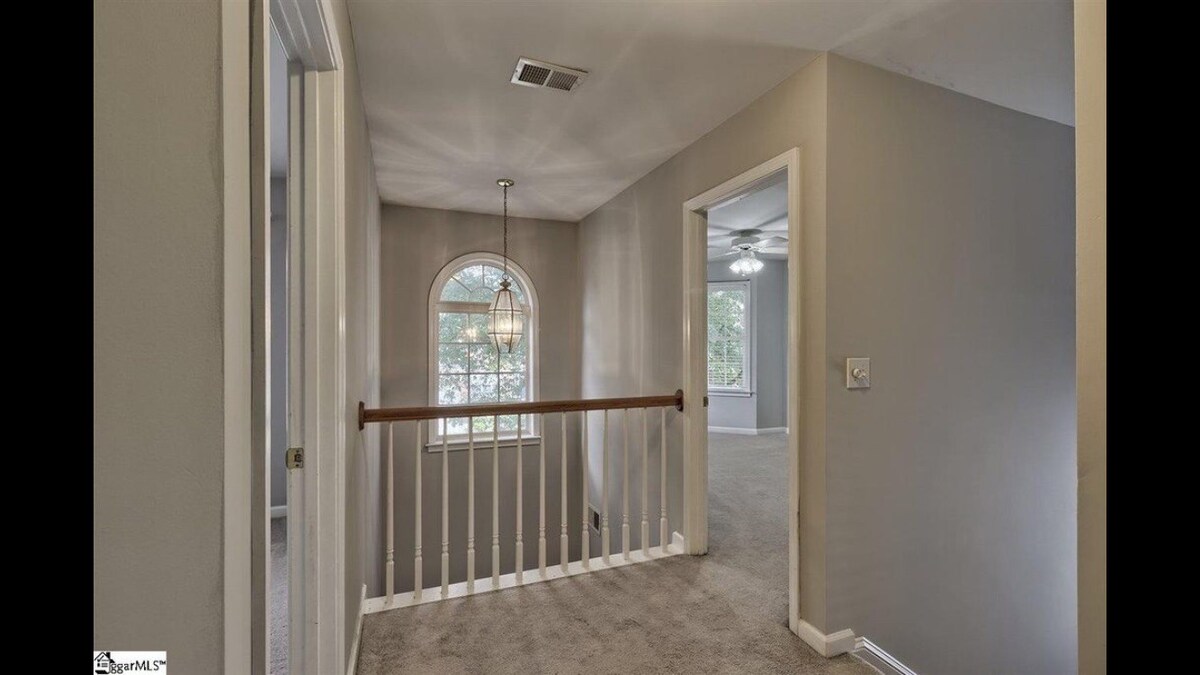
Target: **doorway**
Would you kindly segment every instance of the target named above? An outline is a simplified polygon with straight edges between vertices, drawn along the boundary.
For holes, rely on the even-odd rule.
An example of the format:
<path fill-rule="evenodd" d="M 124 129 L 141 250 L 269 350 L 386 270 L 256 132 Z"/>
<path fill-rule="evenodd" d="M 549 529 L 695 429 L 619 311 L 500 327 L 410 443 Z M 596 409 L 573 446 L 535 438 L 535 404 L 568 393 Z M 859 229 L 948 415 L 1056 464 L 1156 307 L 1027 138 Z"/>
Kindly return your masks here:
<path fill-rule="evenodd" d="M 725 509 L 731 505 L 722 492 L 710 501 L 710 465 L 724 471 L 728 462 L 710 463 L 710 454 L 720 450 L 709 441 L 710 425 L 716 423 L 726 451 L 752 456 L 758 447 L 760 461 L 770 463 L 771 452 L 762 450 L 762 442 L 779 444 L 774 455 L 782 466 L 768 466 L 777 475 L 786 469 L 786 503 L 779 499 L 778 510 L 785 513 L 786 525 L 777 530 L 777 551 L 787 546 L 788 625 L 794 633 L 800 631 L 799 594 L 799 479 L 800 457 L 799 428 L 802 328 L 800 309 L 800 149 L 796 147 L 683 203 L 685 400 L 704 401 L 706 405 L 685 407 L 684 462 L 684 535 L 689 554 L 709 553 L 709 506 Z M 768 340 L 782 340 L 782 345 L 771 346 L 769 360 L 757 364 L 773 372 L 766 376 L 771 398 L 758 393 L 763 380 L 753 356 L 768 346 L 757 340 L 754 321 L 756 303 L 771 317 Z M 720 477 L 734 480 L 719 487 L 735 493 L 742 482 L 757 490 L 753 473 Z M 768 269 L 781 277 L 773 284 L 764 284 L 752 278 Z M 764 398 L 764 426 L 758 424 L 758 402 Z M 709 317 L 710 296 L 720 316 Z M 710 326 L 719 339 L 710 345 Z M 782 387 L 771 375 L 783 375 Z M 710 269 L 716 282 L 710 291 Z M 765 294 L 769 307 L 761 307 Z M 730 435 L 731 428 L 744 432 Z M 782 494 L 782 484 L 773 488 Z"/>
<path fill-rule="evenodd" d="M 289 485 L 288 454 L 291 420 L 294 416 L 290 402 L 300 398 L 290 390 L 291 380 L 289 376 L 290 291 L 292 286 L 289 276 L 289 190 L 290 124 L 289 69 L 293 68 L 277 34 L 271 30 L 269 67 L 270 131 L 268 138 L 270 171 L 269 188 L 269 252 L 266 261 L 269 291 L 267 301 L 270 325 L 267 338 L 270 344 L 267 378 L 270 392 L 268 404 L 269 444 L 268 452 L 269 496 L 269 555 L 270 565 L 267 674 L 284 675 L 288 674 L 289 630 L 289 542 L 289 524 L 299 519 L 289 519 Z"/>

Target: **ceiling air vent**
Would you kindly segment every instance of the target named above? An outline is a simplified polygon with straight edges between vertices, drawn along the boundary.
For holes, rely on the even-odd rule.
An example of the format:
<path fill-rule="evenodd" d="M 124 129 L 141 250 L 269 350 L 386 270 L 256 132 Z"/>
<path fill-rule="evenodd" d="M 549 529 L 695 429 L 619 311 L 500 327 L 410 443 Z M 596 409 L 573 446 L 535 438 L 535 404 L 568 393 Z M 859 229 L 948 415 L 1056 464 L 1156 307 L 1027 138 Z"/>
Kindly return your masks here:
<path fill-rule="evenodd" d="M 571 91 L 578 87 L 582 80 L 587 75 L 587 71 L 575 69 L 521 57 L 517 64 L 510 81 L 515 84 L 525 86 L 556 89 L 566 91 Z"/>

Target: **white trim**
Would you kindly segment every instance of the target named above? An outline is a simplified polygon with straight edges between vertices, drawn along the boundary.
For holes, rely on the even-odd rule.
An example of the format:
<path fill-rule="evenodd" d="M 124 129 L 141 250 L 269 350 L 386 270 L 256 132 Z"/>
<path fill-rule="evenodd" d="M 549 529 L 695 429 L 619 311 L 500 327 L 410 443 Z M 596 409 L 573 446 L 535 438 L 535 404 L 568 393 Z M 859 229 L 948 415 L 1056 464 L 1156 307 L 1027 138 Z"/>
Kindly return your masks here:
<path fill-rule="evenodd" d="M 304 373 L 304 436 L 306 452 L 304 491 L 305 563 L 312 574 L 305 574 L 305 623 L 303 675 L 338 672 L 345 666 L 344 537 L 346 419 L 353 414 L 345 397 L 345 236 L 342 71 L 317 72 L 310 70 L 304 73 L 305 177 L 304 234 Z"/>
<path fill-rule="evenodd" d="M 475 251 L 457 257 L 442 266 L 430 285 L 427 303 L 427 384 L 429 405 L 438 405 L 438 316 L 441 290 L 458 271 L 476 264 L 503 267 L 506 261 L 502 255 L 486 251 Z M 527 389 L 529 401 L 537 401 L 539 396 L 540 303 L 536 288 L 530 275 L 511 258 L 507 258 L 507 266 L 510 275 L 516 280 L 524 294 L 528 309 L 527 332 Z M 430 439 L 429 444 L 441 445 L 441 437 L 436 428 L 436 419 L 427 423 L 426 438 Z M 537 423 L 541 416 L 529 415 L 529 428 L 526 435 L 536 438 L 542 432 Z M 457 442 L 453 435 L 448 444 L 453 447 Z M 462 303 L 465 309 L 478 303 Z M 466 447 L 465 436 L 461 447 Z"/>
<path fill-rule="evenodd" d="M 723 387 L 713 388 L 710 383 L 706 385 L 710 395 L 725 396 L 739 396 L 748 397 L 753 396 L 756 374 L 755 369 L 756 325 L 754 287 L 750 279 L 741 279 L 737 280 L 709 281 L 706 293 L 711 293 L 714 286 L 736 286 L 744 289 L 745 297 L 744 318 L 746 326 L 742 340 L 743 346 L 743 358 L 744 386 L 739 388 L 731 387 Z M 708 373 L 706 360 L 706 383 Z"/>
<path fill-rule="evenodd" d="M 539 574 L 537 569 L 526 570 L 521 582 L 516 581 L 516 572 L 500 575 L 499 585 L 494 585 L 491 576 L 476 579 L 474 593 L 468 593 L 466 581 L 449 585 L 447 594 L 442 598 L 440 585 L 424 589 L 419 599 L 415 600 L 412 592 L 396 593 L 389 605 L 386 595 L 365 600 L 363 613 L 368 614 L 474 595 L 591 573 L 603 570 L 656 560 L 682 554 L 686 551 L 686 544 L 682 535 L 674 531 L 671 543 L 664 552 L 660 546 L 650 547 L 648 557 L 639 549 L 630 551 L 628 558 L 619 553 L 610 554 L 607 563 L 603 556 L 592 557 L 587 568 L 578 560 L 569 562 L 567 571 L 563 572 L 559 565 L 547 566 L 544 574 Z"/>
<path fill-rule="evenodd" d="M 719 433 L 737 435 L 757 435 L 759 430 L 752 428 L 730 427 L 712 426 L 708 426 L 708 433 Z"/>
<path fill-rule="evenodd" d="M 747 398 L 755 396 L 755 392 L 751 391 L 743 391 L 716 389 L 709 389 L 708 394 L 710 398 L 714 397 L 725 398 Z"/>
<path fill-rule="evenodd" d="M 738 435 L 768 435 L 788 432 L 788 427 L 756 428 L 728 427 L 716 426 L 708 426 L 708 433 L 718 433 Z"/>
<path fill-rule="evenodd" d="M 333 14 L 327 0 L 270 0 L 270 17 L 272 26 L 289 59 L 299 61 L 307 70 L 326 71 L 339 69 L 341 64 L 339 39 L 332 20 Z"/>
<path fill-rule="evenodd" d="M 852 651 L 855 647 L 856 641 L 853 631 L 849 629 L 845 629 L 826 635 L 804 620 L 799 620 L 796 634 L 822 656 L 829 658 Z"/>
<path fill-rule="evenodd" d="M 252 659 L 251 504 L 252 486 L 251 355 L 251 262 L 250 125 L 251 15 L 245 3 L 234 0 L 221 0 L 223 243 L 223 612 L 224 672 L 250 672 Z"/>
<path fill-rule="evenodd" d="M 287 517 L 288 511 L 288 507 L 286 503 L 281 505 L 274 505 L 270 507 L 270 519 L 284 518 Z"/>
<path fill-rule="evenodd" d="M 439 441 L 430 441 L 425 444 L 426 452 L 433 453 L 440 453 L 444 448 L 451 452 L 459 451 L 468 449 L 468 441 L 465 436 L 460 439 L 456 436 L 445 445 Z M 481 434 L 476 437 L 476 448 L 483 449 L 494 447 L 491 435 Z M 516 448 L 517 438 L 515 434 L 511 436 L 503 436 L 498 439 L 498 448 Z M 528 436 L 522 435 L 521 440 L 521 447 L 537 447 L 542 439 L 541 435 Z"/>
<path fill-rule="evenodd" d="M 303 334 L 306 324 L 304 295 L 306 283 L 303 243 L 306 225 L 304 215 L 307 199 L 303 186 L 306 163 L 302 149 L 308 135 L 304 125 L 305 103 L 304 89 L 306 78 L 300 63 L 288 62 L 288 105 L 289 127 L 287 228 L 288 232 L 288 326 L 287 447 L 304 447 L 304 420 L 305 408 L 303 392 L 306 362 Z M 305 618 L 309 588 L 305 577 L 311 571 L 304 526 L 308 511 L 305 505 L 305 473 L 301 470 L 288 470 L 286 503 L 297 516 L 287 521 L 287 549 L 297 553 L 288 557 L 288 671 L 304 675 L 305 637 L 308 624 Z"/>
<path fill-rule="evenodd" d="M 367 586 L 364 582 L 362 586 L 356 624 L 350 651 L 346 672 L 347 675 L 355 675 L 357 668 L 357 661 L 360 647 L 362 626 L 365 614 Z"/>
<path fill-rule="evenodd" d="M 854 653 L 862 660 L 886 675 L 919 675 L 893 656 L 865 637 L 860 637 L 855 640 Z M 861 652 L 874 658 L 867 660 Z"/>
<path fill-rule="evenodd" d="M 787 170 L 788 214 L 788 371 L 787 375 L 788 429 L 798 428 L 799 411 L 802 405 L 800 384 L 804 373 L 803 353 L 804 335 L 801 303 L 802 259 L 799 248 L 802 241 L 803 223 L 800 188 L 801 164 L 800 147 L 793 148 L 683 203 L 682 208 L 682 243 L 683 321 L 684 401 L 700 401 L 707 393 L 706 342 L 707 258 L 707 220 L 704 212 L 718 203 L 751 189 L 761 181 L 783 170 Z M 686 405 L 683 413 L 684 435 L 684 525 L 683 532 L 692 555 L 707 552 L 708 456 L 708 412 L 705 406 Z M 799 590 L 799 509 L 800 433 L 788 435 L 789 475 L 789 627 L 797 633 L 800 623 Z"/>

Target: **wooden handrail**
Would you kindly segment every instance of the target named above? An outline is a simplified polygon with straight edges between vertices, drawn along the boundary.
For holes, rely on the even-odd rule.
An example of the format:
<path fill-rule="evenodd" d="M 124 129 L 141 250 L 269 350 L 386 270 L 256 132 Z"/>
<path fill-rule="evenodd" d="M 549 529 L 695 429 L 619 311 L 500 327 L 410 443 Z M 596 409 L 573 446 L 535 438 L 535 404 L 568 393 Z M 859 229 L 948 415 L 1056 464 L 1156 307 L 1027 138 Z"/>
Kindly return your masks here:
<path fill-rule="evenodd" d="M 365 424 L 398 421 L 411 421 L 467 417 L 600 410 L 664 407 L 673 405 L 679 412 L 683 410 L 683 390 L 678 390 L 672 395 L 527 402 L 470 405 L 367 409 L 360 400 L 358 411 L 359 429 L 365 428 Z"/>

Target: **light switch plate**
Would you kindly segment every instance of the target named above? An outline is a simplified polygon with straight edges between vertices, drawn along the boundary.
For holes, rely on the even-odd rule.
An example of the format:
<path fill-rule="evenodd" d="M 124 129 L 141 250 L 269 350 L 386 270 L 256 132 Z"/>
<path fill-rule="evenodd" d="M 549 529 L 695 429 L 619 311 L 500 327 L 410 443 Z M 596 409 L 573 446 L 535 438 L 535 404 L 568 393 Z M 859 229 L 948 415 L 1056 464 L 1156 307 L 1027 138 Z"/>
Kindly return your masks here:
<path fill-rule="evenodd" d="M 866 357 L 853 357 L 846 359 L 846 385 L 847 389 L 853 389 L 870 388 L 870 359 Z M 854 377 L 857 370 L 859 377 Z"/>

